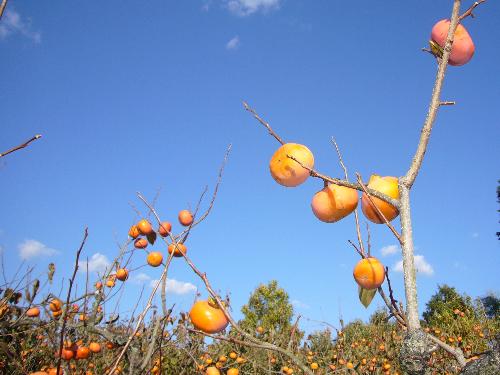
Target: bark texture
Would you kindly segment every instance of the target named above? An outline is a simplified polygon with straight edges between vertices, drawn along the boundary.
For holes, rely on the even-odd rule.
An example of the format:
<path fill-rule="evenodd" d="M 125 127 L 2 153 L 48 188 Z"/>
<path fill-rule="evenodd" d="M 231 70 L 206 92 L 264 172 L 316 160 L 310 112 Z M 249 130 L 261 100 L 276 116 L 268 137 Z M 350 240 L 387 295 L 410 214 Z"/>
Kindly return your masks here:
<path fill-rule="evenodd" d="M 474 361 L 469 362 L 462 370 L 460 374 L 463 375 L 496 375 L 500 374 L 500 333 L 495 339 L 492 346 L 492 350 L 487 352 L 478 359 Z"/>
<path fill-rule="evenodd" d="M 430 369 L 428 365 L 431 355 L 431 350 L 433 349 L 433 345 L 427 338 L 426 334 L 421 330 L 415 330 L 409 332 L 404 339 L 399 356 L 400 365 L 405 374 L 420 375 L 425 375 L 430 374 Z"/>

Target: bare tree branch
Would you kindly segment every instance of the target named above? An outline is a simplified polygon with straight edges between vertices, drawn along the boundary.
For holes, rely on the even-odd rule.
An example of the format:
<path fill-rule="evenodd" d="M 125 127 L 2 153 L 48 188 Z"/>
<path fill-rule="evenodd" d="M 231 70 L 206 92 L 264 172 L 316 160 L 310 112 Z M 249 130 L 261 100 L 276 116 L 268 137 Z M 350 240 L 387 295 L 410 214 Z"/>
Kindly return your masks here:
<path fill-rule="evenodd" d="M 42 137 L 42 135 L 38 134 L 36 135 L 27 141 L 2 153 L 0 153 L 0 158 L 5 156 L 16 151 L 26 147 L 32 142 Z M 1 17 L 1 12 L 3 12 L 3 8 L 0 8 L 0 15 Z M 6 4 L 6 1 L 4 0 L 5 2 Z"/>

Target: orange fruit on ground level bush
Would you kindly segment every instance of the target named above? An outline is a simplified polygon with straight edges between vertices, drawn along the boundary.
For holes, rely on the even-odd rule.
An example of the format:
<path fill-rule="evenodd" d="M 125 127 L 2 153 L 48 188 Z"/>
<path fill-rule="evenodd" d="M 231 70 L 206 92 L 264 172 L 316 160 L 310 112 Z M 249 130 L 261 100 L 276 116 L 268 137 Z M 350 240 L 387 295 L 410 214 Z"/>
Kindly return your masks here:
<path fill-rule="evenodd" d="M 239 370 L 236 368 L 231 368 L 229 369 L 228 369 L 226 374 L 229 375 L 239 375 Z"/>
<path fill-rule="evenodd" d="M 53 312 L 61 310 L 62 306 L 62 301 L 58 299 L 55 298 L 54 300 L 53 298 L 49 304 L 49 309 Z"/>
<path fill-rule="evenodd" d="M 89 348 L 92 353 L 99 353 L 101 350 L 101 344 L 100 344 L 97 342 L 92 342 L 89 344 Z"/>
<path fill-rule="evenodd" d="M 78 348 L 76 352 L 76 359 L 87 359 L 91 353 L 89 348 L 84 346 L 82 346 Z"/>
<path fill-rule="evenodd" d="M 159 266 L 162 262 L 163 258 L 162 254 L 159 252 L 152 252 L 148 254 L 147 259 L 147 263 L 151 266 L 155 267 Z"/>
<path fill-rule="evenodd" d="M 226 328 L 229 322 L 224 313 L 217 305 L 215 301 L 209 300 L 199 300 L 192 307 L 189 316 L 194 327 L 206 333 L 217 333 Z"/>
<path fill-rule="evenodd" d="M 359 286 L 366 289 L 375 289 L 379 287 L 383 282 L 385 278 L 385 269 L 378 259 L 371 257 L 369 258 L 361 259 L 356 265 L 353 272 L 354 277 Z"/>
<path fill-rule="evenodd" d="M 28 375 L 48 375 L 48 373 L 44 371 L 36 371 L 38 372 L 33 372 Z"/>
<path fill-rule="evenodd" d="M 319 367 L 318 363 L 314 362 L 310 364 L 311 369 L 315 370 L 319 368 Z"/>
<path fill-rule="evenodd" d="M 207 368 L 205 373 L 207 374 L 205 375 L 220 375 L 220 371 L 214 366 L 211 366 Z"/>
<path fill-rule="evenodd" d="M 139 230 L 137 226 L 138 225 L 132 225 L 130 229 L 129 228 L 129 233 L 128 233 L 131 238 L 136 239 L 140 234 Z"/>
<path fill-rule="evenodd" d="M 192 214 L 189 210 L 181 210 L 178 215 L 178 219 L 180 223 L 184 226 L 190 226 L 193 222 L 194 218 Z"/>
<path fill-rule="evenodd" d="M 314 195 L 312 201 L 311 205 L 314 215 L 320 220 L 324 222 L 331 223 L 338 221 L 347 216 L 356 209 L 358 202 L 358 194 L 356 190 L 351 188 L 346 187 L 333 184 L 331 184 L 326 187 Z"/>
<path fill-rule="evenodd" d="M 65 349 L 65 347 L 62 351 L 61 356 L 63 359 L 68 361 L 72 359 L 74 355 L 74 351 L 69 349 Z M 58 355 L 58 352 L 57 353 Z"/>
<path fill-rule="evenodd" d="M 38 307 L 32 307 L 26 311 L 26 315 L 29 317 L 38 317 L 40 315 L 40 311 Z"/>
<path fill-rule="evenodd" d="M 398 179 L 395 177 L 382 177 L 378 175 L 372 175 L 367 186 L 388 196 L 395 199 L 399 199 Z M 362 210 L 365 216 L 371 221 L 378 224 L 384 223 L 383 218 L 378 213 L 368 197 L 364 192 L 362 198 Z M 385 216 L 388 221 L 391 221 L 399 215 L 399 211 L 392 205 L 378 198 L 371 196 L 375 204 Z"/>
<path fill-rule="evenodd" d="M 151 224 L 148 220 L 144 219 L 141 219 L 136 225 L 139 232 L 144 235 L 147 235 L 153 232 L 153 229 Z"/>
<path fill-rule="evenodd" d="M 116 278 L 121 281 L 123 281 L 127 280 L 128 276 L 128 270 L 123 268 L 119 269 L 118 269 L 116 273 Z"/>
<path fill-rule="evenodd" d="M 231 352 L 229 355 L 229 356 L 231 359 L 235 359 L 237 358 L 237 354 L 235 352 Z"/>
<path fill-rule="evenodd" d="M 280 184 L 287 187 L 294 187 L 300 185 L 309 177 L 310 172 L 294 160 L 286 156 L 292 156 L 301 162 L 305 166 L 313 169 L 314 163 L 314 158 L 312 152 L 304 145 L 293 143 L 286 143 L 279 148 L 272 156 L 269 167 L 272 176 L 275 181 Z"/>
<path fill-rule="evenodd" d="M 172 256 L 177 257 L 182 257 L 184 253 L 185 255 L 187 252 L 187 247 L 182 243 L 180 243 L 174 244 L 173 243 L 168 246 L 168 252 L 170 255 L 173 251 L 174 255 Z"/>
<path fill-rule="evenodd" d="M 134 245 L 136 248 L 143 249 L 147 247 L 148 243 L 148 241 L 144 238 L 139 238 L 135 240 Z"/>
<path fill-rule="evenodd" d="M 168 236 L 172 229 L 172 226 L 170 222 L 162 222 L 160 226 L 159 225 L 158 233 L 163 237 L 164 237 Z"/>
<path fill-rule="evenodd" d="M 475 47 L 471 37 L 466 29 L 462 24 L 458 24 L 455 33 L 450 56 L 449 59 L 449 65 L 460 66 L 465 64 L 470 61 L 473 56 L 475 51 Z M 444 19 L 434 25 L 431 32 L 431 40 L 436 43 L 442 48 L 444 48 L 450 24 L 450 20 Z"/>

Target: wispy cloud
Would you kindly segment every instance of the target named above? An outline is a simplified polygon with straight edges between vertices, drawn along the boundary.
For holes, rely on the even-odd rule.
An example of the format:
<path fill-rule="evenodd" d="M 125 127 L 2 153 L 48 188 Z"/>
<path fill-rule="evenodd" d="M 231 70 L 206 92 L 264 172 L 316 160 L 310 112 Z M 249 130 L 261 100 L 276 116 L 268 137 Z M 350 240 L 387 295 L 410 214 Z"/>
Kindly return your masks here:
<path fill-rule="evenodd" d="M 229 50 L 234 50 L 238 48 L 240 44 L 240 41 L 239 36 L 235 36 L 226 43 L 226 49 Z"/>
<path fill-rule="evenodd" d="M 291 303 L 295 308 L 300 309 L 309 309 L 310 307 L 310 306 L 300 301 L 300 300 L 295 299 L 291 301 Z"/>
<path fill-rule="evenodd" d="M 429 276 L 433 275 L 434 273 L 433 267 L 426 261 L 423 255 L 415 255 L 414 257 L 414 261 L 417 272 Z M 403 261 L 401 260 L 395 264 L 393 268 L 394 271 L 399 272 L 403 272 Z"/>
<path fill-rule="evenodd" d="M 93 272 L 104 273 L 111 263 L 106 256 L 100 253 L 94 253 L 88 262 L 88 271 Z M 86 272 L 87 268 L 87 261 L 79 261 L 79 268 L 81 272 Z"/>
<path fill-rule="evenodd" d="M 478 232 L 474 232 L 473 234 L 472 232 L 472 238 L 479 238 L 479 236 L 480 236 Z"/>
<path fill-rule="evenodd" d="M 20 34 L 30 39 L 36 43 L 41 43 L 41 32 L 32 30 L 32 24 L 31 19 L 27 18 L 23 18 L 18 12 L 13 9 L 6 9 L 4 14 L 0 23 L 0 40 L 5 39 L 12 35 Z"/>
<path fill-rule="evenodd" d="M 187 294 L 191 293 L 196 292 L 197 289 L 196 286 L 188 282 L 179 281 L 174 279 L 167 279 L 166 285 L 166 289 L 167 293 L 171 293 L 181 295 Z M 156 284 L 158 281 L 158 279 L 154 279 L 156 280 L 151 280 L 150 285 L 153 288 Z"/>
<path fill-rule="evenodd" d="M 260 11 L 265 13 L 266 12 L 277 9 L 280 7 L 281 0 L 226 0 L 226 5 L 230 12 L 239 16 L 248 16 L 255 13 Z"/>
<path fill-rule="evenodd" d="M 395 245 L 390 245 L 383 247 L 380 251 L 383 257 L 387 256 L 392 255 L 398 252 L 398 247 Z"/>
<path fill-rule="evenodd" d="M 133 283 L 142 284 L 147 282 L 151 280 L 151 277 L 148 275 L 144 273 L 140 273 L 136 275 L 132 278 Z"/>
<path fill-rule="evenodd" d="M 25 241 L 18 245 L 19 255 L 22 259 L 27 260 L 39 256 L 51 256 L 60 253 L 54 249 L 49 247 L 42 243 L 36 240 L 30 239 L 25 240 Z"/>

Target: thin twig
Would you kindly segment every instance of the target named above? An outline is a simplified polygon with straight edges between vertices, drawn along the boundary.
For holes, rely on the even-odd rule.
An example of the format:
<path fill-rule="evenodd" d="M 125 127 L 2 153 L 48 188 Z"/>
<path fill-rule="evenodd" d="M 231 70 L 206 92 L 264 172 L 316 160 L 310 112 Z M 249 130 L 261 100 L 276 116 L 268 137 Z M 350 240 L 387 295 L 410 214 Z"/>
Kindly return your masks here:
<path fill-rule="evenodd" d="M 269 124 L 269 123 L 264 120 L 257 114 L 255 110 L 248 105 L 245 101 L 243 101 L 243 105 L 245 109 L 246 110 L 251 113 L 252 113 L 255 118 L 265 127 L 266 127 L 270 135 L 271 135 L 282 145 L 286 143 L 273 131 L 273 130 Z"/>
<path fill-rule="evenodd" d="M 486 1 L 487 0 L 480 0 L 478 1 L 477 1 L 466 11 L 458 18 L 459 23 L 460 22 L 464 19 L 469 16 L 473 18 L 475 17 L 473 13 L 473 10 L 478 6 Z"/>
<path fill-rule="evenodd" d="M 5 156 L 18 150 L 22 149 L 26 147 L 32 142 L 42 137 L 40 134 L 38 134 L 36 135 L 27 141 L 2 153 L 0 153 L 0 158 Z M 1 14 L 3 11 L 3 9 L 0 5 L 0 17 L 1 19 Z M 2 4 L 3 8 L 5 6 L 4 4 Z M 6 1 L 4 0 L 5 1 L 5 5 L 6 4 Z"/>
<path fill-rule="evenodd" d="M 79 267 L 79 258 L 85 244 L 86 240 L 88 236 L 88 228 L 85 228 L 84 232 L 84 236 L 79 248 L 76 254 L 75 264 L 72 277 L 69 281 L 69 286 L 66 301 L 66 306 L 63 313 L 61 317 L 62 321 L 62 326 L 60 334 L 60 342 L 58 360 L 57 365 L 57 369 L 56 373 L 59 374 L 61 365 L 62 357 L 62 353 L 64 341 L 64 337 L 68 313 L 70 309 L 70 304 L 71 292 L 76 275 L 77 271 Z"/>

